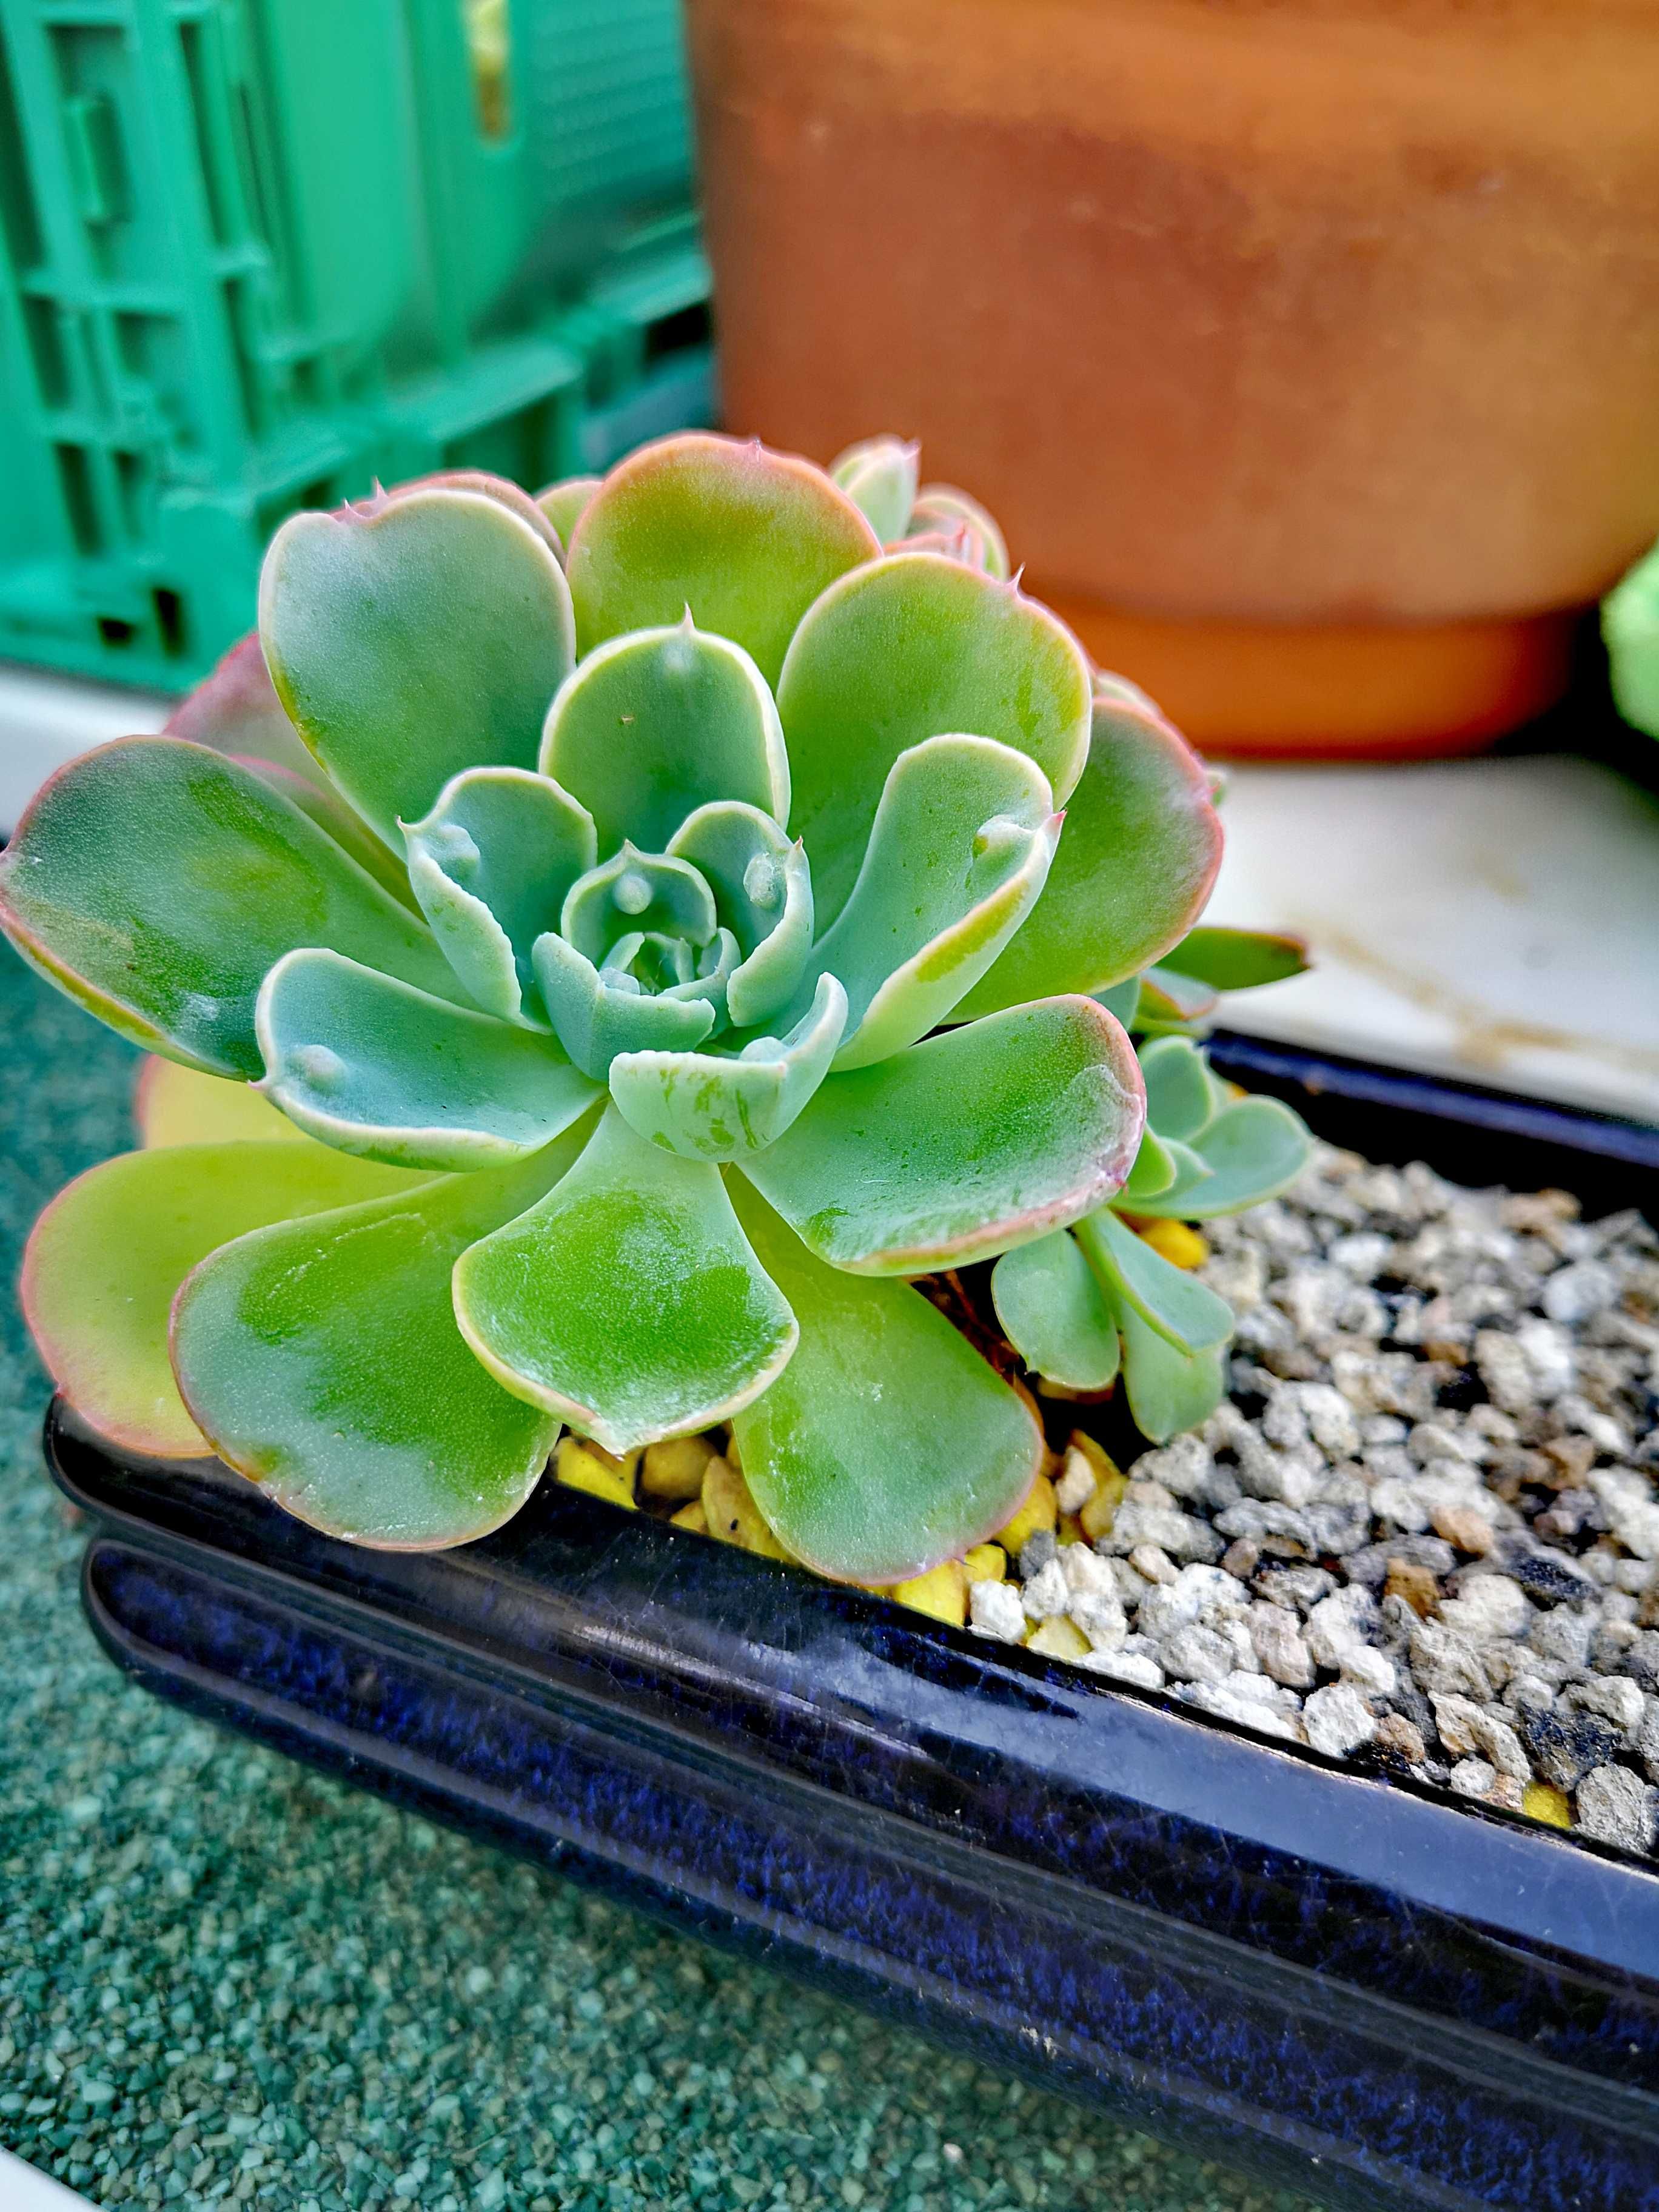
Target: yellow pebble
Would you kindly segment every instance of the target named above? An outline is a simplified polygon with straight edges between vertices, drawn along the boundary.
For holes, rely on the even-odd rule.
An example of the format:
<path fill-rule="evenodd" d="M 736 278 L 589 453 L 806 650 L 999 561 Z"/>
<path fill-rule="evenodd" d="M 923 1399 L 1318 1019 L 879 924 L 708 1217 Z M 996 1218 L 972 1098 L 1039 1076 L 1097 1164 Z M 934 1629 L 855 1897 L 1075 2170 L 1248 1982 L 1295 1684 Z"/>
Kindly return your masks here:
<path fill-rule="evenodd" d="M 1189 1224 L 1175 1219 L 1153 1219 L 1139 1227 L 1138 1234 L 1161 1256 L 1180 1269 L 1194 1270 L 1203 1266 L 1210 1256 L 1210 1249 L 1205 1238 Z"/>
<path fill-rule="evenodd" d="M 1056 1532 L 1058 1542 L 1062 1547 L 1087 1540 L 1079 1515 L 1060 1514 L 1057 1524 Z"/>
<path fill-rule="evenodd" d="M 949 1625 L 963 1626 L 967 1617 L 968 1578 L 963 1560 L 948 1560 L 917 1577 L 891 1586 L 887 1594 L 896 1601 Z"/>
<path fill-rule="evenodd" d="M 1091 1648 L 1081 1631 L 1066 1617 L 1054 1617 L 1041 1623 L 1026 1639 L 1026 1648 L 1047 1656 L 1067 1659 L 1077 1659 L 1087 1654 Z"/>
<path fill-rule="evenodd" d="M 703 1535 L 708 1535 L 708 1522 L 700 1498 L 683 1506 L 671 1516 L 671 1524 Z"/>
<path fill-rule="evenodd" d="M 700 1497 L 708 1462 L 714 1455 L 715 1447 L 706 1436 L 694 1435 L 652 1443 L 644 1451 L 640 1471 L 640 1486 L 647 1496 L 665 1500 L 686 1500 Z"/>
<path fill-rule="evenodd" d="M 590 1440 L 567 1434 L 558 1444 L 556 1460 L 556 1479 L 562 1484 L 589 1493 L 629 1510 L 637 1510 L 634 1490 L 634 1474 L 639 1455 L 634 1452 L 620 1461 Z"/>
<path fill-rule="evenodd" d="M 726 1458 L 717 1454 L 710 1458 L 705 1468 L 701 1498 L 709 1534 L 719 1540 L 768 1557 L 783 1559 L 790 1557 L 763 1518 L 740 1471 Z"/>
<path fill-rule="evenodd" d="M 1006 1578 L 1007 1571 L 1007 1556 L 1000 1546 L 994 1542 L 987 1542 L 969 1550 L 963 1563 L 969 1584 L 986 1580 L 999 1581 Z"/>
<path fill-rule="evenodd" d="M 1058 1506 L 1054 1483 L 1046 1474 L 1039 1474 L 1024 1504 L 1006 1525 L 996 1533 L 996 1540 L 1010 1557 L 1016 1557 L 1031 1535 L 1042 1530 L 1054 1530 L 1058 1521 Z"/>
<path fill-rule="evenodd" d="M 1571 1826 L 1571 1809 L 1568 1797 L 1561 1790 L 1550 1784 L 1534 1781 L 1526 1785 L 1522 1796 L 1522 1812 L 1530 1819 L 1563 1828 Z"/>

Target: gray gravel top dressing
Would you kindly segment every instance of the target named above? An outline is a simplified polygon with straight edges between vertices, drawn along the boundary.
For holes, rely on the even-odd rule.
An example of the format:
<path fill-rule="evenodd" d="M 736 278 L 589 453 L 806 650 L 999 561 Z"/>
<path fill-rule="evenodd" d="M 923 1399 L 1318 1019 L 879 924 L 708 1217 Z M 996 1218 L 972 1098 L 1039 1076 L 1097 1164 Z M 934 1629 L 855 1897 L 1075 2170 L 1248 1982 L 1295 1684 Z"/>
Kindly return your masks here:
<path fill-rule="evenodd" d="M 9 1079 L 0 1090 L 0 1263 L 6 1285 L 0 1352 L 0 2142 L 107 2208 L 263 2204 L 286 2211 L 642 2212 L 642 2208 L 870 2208 L 870 2212 L 1038 2207 L 1041 2212 L 1295 2212 L 1297 2200 L 1273 2195 L 652 1927 L 567 1885 L 195 1723 L 123 1682 L 94 1646 L 75 1595 L 81 1536 L 40 1472 L 38 1428 L 46 1391 L 9 1296 L 21 1243 L 39 1206 L 70 1175 L 131 1141 L 126 1103 L 136 1056 L 0 953 L 0 1001 Z"/>
<path fill-rule="evenodd" d="M 1634 1212 L 1586 1224 L 1567 1194 L 1466 1191 L 1417 1164 L 1395 1172 L 1322 1146 L 1293 1192 L 1243 1217 L 1205 1225 L 1212 1253 L 1202 1273 L 1238 1316 L 1231 1397 L 1204 1429 L 1138 1458 L 1109 1532 L 1091 1549 L 1040 1534 L 1019 1554 L 1019 1596 L 975 1588 L 973 1612 L 981 1632 L 1020 1641 L 1041 1620 L 1067 1616 L 1093 1646 L 1083 1664 L 1257 1729 L 1648 1855 L 1656 1848 L 1659 1747 L 1659 1236 Z M 1062 1506 L 1095 1488 L 1081 1463 L 1060 1477 Z"/>

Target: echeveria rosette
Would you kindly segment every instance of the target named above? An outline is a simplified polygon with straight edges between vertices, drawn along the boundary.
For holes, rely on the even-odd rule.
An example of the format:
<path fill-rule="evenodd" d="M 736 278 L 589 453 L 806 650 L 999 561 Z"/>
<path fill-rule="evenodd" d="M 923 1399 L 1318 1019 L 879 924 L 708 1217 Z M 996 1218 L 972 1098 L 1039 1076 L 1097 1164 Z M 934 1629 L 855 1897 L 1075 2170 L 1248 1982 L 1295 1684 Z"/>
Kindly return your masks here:
<path fill-rule="evenodd" d="M 1141 1149 L 1145 1089 L 1124 1029 L 1096 997 L 1152 964 L 1192 927 L 1212 879 L 1220 842 L 1204 772 L 1145 703 L 1099 695 L 1070 634 L 984 559 L 985 532 L 900 529 L 896 550 L 825 471 L 752 445 L 696 434 L 646 447 L 603 479 L 527 495 L 479 476 L 431 479 L 279 532 L 261 579 L 260 638 L 277 708 L 314 767 L 272 763 L 271 714 L 245 653 L 228 661 L 188 710 L 191 736 L 122 741 L 74 762 L 40 793 L 0 866 L 0 917 L 25 954 L 94 1012 L 183 1068 L 209 1101 L 253 1079 L 288 1133 L 216 1142 L 146 1151 L 85 1177 L 45 1216 L 31 1256 L 31 1302 L 54 1373 L 87 1416 L 138 1447 L 179 1453 L 198 1435 L 315 1526 L 370 1545 L 440 1546 L 479 1535 L 522 1504 L 565 1421 L 616 1451 L 732 1419 L 750 1486 L 788 1549 L 830 1574 L 890 1583 L 960 1552 L 1011 1516 L 1039 1468 L 1042 1439 L 1025 1405 L 904 1278 L 1030 1245 L 1099 1214 Z M 143 1289 L 111 1352 L 108 1305 L 76 1302 L 73 1274 L 102 1238 L 111 1252 L 144 1243 Z M 145 1230 L 149 1197 L 177 1215 L 167 1237 Z"/>

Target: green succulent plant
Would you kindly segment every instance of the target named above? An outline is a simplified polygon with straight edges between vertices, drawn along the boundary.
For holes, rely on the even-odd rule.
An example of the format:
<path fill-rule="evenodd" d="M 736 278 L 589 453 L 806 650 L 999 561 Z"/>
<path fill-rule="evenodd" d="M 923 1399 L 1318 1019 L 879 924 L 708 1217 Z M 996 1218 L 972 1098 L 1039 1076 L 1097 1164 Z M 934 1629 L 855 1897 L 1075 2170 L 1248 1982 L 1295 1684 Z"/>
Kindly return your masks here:
<path fill-rule="evenodd" d="M 1650 736 L 1659 737 L 1659 544 L 1636 562 L 1601 602 L 1601 629 L 1607 653 L 1612 692 L 1618 711 L 1626 721 Z"/>
<path fill-rule="evenodd" d="M 1029 1406 L 906 1278 L 1001 1254 L 999 1304 L 1020 1283 L 1018 1346 L 1063 1375 L 1082 1336 L 1028 1322 L 1051 1293 L 1076 1328 L 1122 1331 L 1132 1399 L 1171 1334 L 1212 1373 L 1218 1302 L 1188 1277 L 1173 1291 L 1111 1207 L 1241 1188 L 1263 1116 L 1219 1101 L 1182 1038 L 1147 1051 L 1155 1112 L 1111 996 L 1181 947 L 1189 977 L 1205 969 L 1194 926 L 1214 878 L 1221 839 L 1206 773 L 1146 701 L 1092 672 L 1065 627 L 1009 580 L 996 527 L 960 493 L 916 490 L 914 449 L 878 441 L 825 471 L 753 445 L 696 434 L 647 447 L 607 475 L 528 495 L 488 477 L 440 476 L 283 526 L 264 561 L 258 626 L 160 737 L 120 740 L 74 761 L 40 790 L 0 863 L 0 921 L 27 958 L 116 1030 L 190 1071 L 200 1133 L 109 1162 L 59 1195 L 30 1244 L 25 1302 L 58 1384 L 96 1427 L 140 1451 L 217 1453 L 318 1528 L 369 1546 L 441 1547 L 487 1533 L 525 1502 L 565 1424 L 617 1453 L 730 1419 L 753 1498 L 788 1551 L 827 1574 L 887 1584 L 958 1553 L 1010 1519 L 1040 1468 L 1044 1443 Z"/>

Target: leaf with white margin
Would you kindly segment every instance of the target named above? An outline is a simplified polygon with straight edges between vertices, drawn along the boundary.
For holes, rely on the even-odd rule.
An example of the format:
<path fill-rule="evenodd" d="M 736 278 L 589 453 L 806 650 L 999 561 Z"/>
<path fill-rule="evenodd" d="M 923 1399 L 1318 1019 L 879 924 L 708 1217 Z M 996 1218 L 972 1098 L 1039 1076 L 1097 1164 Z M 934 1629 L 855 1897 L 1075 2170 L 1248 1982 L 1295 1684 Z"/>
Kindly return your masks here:
<path fill-rule="evenodd" d="M 813 948 L 795 1008 L 822 972 L 835 972 L 848 990 L 848 1032 L 836 1059 L 838 1069 L 855 1068 L 890 1056 L 936 1027 L 994 959 L 1040 894 L 1060 830 L 1046 779 L 1027 756 L 985 738 L 942 734 L 910 747 L 890 769 L 857 884 L 837 919 Z"/>
<path fill-rule="evenodd" d="M 382 1549 L 441 1549 L 484 1535 L 515 1514 L 537 1485 L 559 1431 L 557 1418 L 502 1390 L 469 1351 L 454 1321 L 451 1288 L 453 1263 L 468 1247 L 533 1204 L 577 1156 L 586 1133 L 580 1127 L 514 1167 L 434 1179 L 403 1195 L 263 1228 L 216 1250 L 185 1280 L 174 1308 L 172 1353 L 185 1405 L 219 1453 L 288 1511 L 331 1536 Z"/>
<path fill-rule="evenodd" d="M 519 768 L 488 767 L 465 770 L 446 786 L 430 815 L 404 828 L 410 884 L 450 964 L 477 1006 L 506 1020 L 537 1022 L 526 1012 L 524 993 L 532 981 L 531 954 L 536 938 L 558 923 L 564 901 L 574 883 L 595 864 L 597 846 L 593 822 L 579 803 L 544 775 Z"/>
<path fill-rule="evenodd" d="M 1225 1342 L 1233 1332 L 1233 1314 L 1225 1301 L 1188 1273 L 1172 1265 L 1117 1218 L 1110 1208 L 1103 1208 L 1076 1224 L 1076 1234 L 1108 1297 L 1121 1309 L 1132 1310 L 1158 1335 L 1182 1352 L 1208 1349 Z"/>
<path fill-rule="evenodd" d="M 744 1164 L 745 1173 L 811 1250 L 832 1265 L 866 1274 L 912 1274 L 987 1257 L 1079 1218 L 1117 1191 L 1133 1159 L 1144 1123 L 1144 1098 L 1133 1050 L 1122 1030 L 1091 1000 L 1078 997 L 1037 1003 L 933 1036 L 876 1067 L 830 1076 L 792 1127 L 772 1147 Z"/>
<path fill-rule="evenodd" d="M 252 1016 L 260 981 L 277 959 L 297 945 L 325 945 L 442 995 L 460 994 L 426 926 L 374 882 L 323 830 L 258 775 L 215 751 L 177 738 L 121 738 L 70 761 L 38 791 L 0 860 L 0 921 L 26 959 L 121 1035 L 215 1075 L 252 1078 L 262 1070 Z"/>
<path fill-rule="evenodd" d="M 1123 1389 L 1137 1426 L 1153 1443 L 1164 1443 L 1175 1435 L 1201 1425 L 1218 1407 L 1226 1391 L 1225 1344 L 1184 1353 L 1146 1324 L 1132 1305 L 1120 1300 L 1115 1308 L 1122 1334 Z"/>
<path fill-rule="evenodd" d="M 737 802 L 714 802 L 698 809 L 680 826 L 667 852 L 694 865 L 713 891 L 720 920 L 732 929 L 743 957 L 729 980 L 726 1000 L 732 1025 L 747 1029 L 767 1020 L 796 994 L 810 956 L 814 916 L 810 868 L 802 844 L 792 842 L 761 810 Z"/>
<path fill-rule="evenodd" d="M 205 1455 L 211 1449 L 185 1408 L 168 1360 L 168 1316 L 174 1296 L 188 1273 L 216 1248 L 254 1228 L 416 1188 L 422 1180 L 301 1141 L 183 1142 L 120 1156 L 91 1169 L 58 1193 L 36 1222 L 25 1252 L 19 1297 L 34 1341 L 57 1388 L 98 1432 L 130 1450 L 162 1456 Z"/>
<path fill-rule="evenodd" d="M 684 1158 L 716 1162 L 740 1161 L 775 1143 L 802 1112 L 827 1073 L 847 1018 L 846 993 L 834 976 L 824 975 L 808 1014 L 786 1036 L 752 1038 L 736 1056 L 680 1052 L 627 1054 L 612 1060 L 609 1077 L 610 1093 L 637 1134 Z"/>
<path fill-rule="evenodd" d="M 1194 1141 L 1194 1149 L 1206 1172 L 1201 1180 L 1187 1182 L 1134 1209 L 1160 1218 L 1169 1214 L 1191 1219 L 1206 1219 L 1238 1212 L 1279 1194 L 1294 1183 L 1306 1165 L 1312 1147 L 1309 1132 L 1292 1109 L 1277 1099 L 1256 1095 L 1227 1105 Z"/>
<path fill-rule="evenodd" d="M 537 1206 L 467 1251 L 454 1269 L 455 1312 L 466 1340 L 490 1373 L 515 1395 L 556 1413 L 617 1454 L 723 1420 L 768 1387 L 788 1362 L 799 1334 L 787 1304 L 754 1257 L 715 1167 L 677 1158 L 637 1135 L 613 1105 L 574 1169 Z"/>
<path fill-rule="evenodd" d="M 1042 897 L 1017 937 L 958 1010 L 964 1018 L 1061 990 L 1097 992 L 1133 977 L 1177 943 L 1202 910 L 1220 865 L 1223 835 L 1203 764 L 1157 712 L 1130 699 L 1096 694 L 1086 763 L 1066 803 L 1066 824 Z"/>
<path fill-rule="evenodd" d="M 493 764 L 533 767 L 548 704 L 574 660 L 570 589 L 548 538 L 505 501 L 477 489 L 441 486 L 413 489 L 334 513 L 303 512 L 285 521 L 265 556 L 259 585 L 259 630 L 274 685 L 286 711 L 337 787 L 394 851 L 402 848 L 398 823 L 424 817 L 453 776 L 468 767 Z"/>
<path fill-rule="evenodd" d="M 789 770 L 776 706 L 757 665 L 740 645 L 692 626 L 689 619 L 676 625 L 629 633 L 595 647 L 568 677 L 549 708 L 539 752 L 540 769 L 580 800 L 593 817 L 601 854 L 609 855 L 626 839 L 647 851 L 661 852 L 688 816 L 707 802 L 723 799 L 746 801 L 784 823 L 789 806 Z"/>
<path fill-rule="evenodd" d="M 633 978 L 600 971 L 594 963 L 558 935 L 550 933 L 538 939 L 532 956 L 538 987 L 556 1035 L 574 1064 L 597 1081 L 604 1081 L 617 1054 L 653 1050 L 686 1051 L 700 1044 L 715 1028 L 718 1009 L 705 997 L 687 994 L 695 985 L 652 995 L 642 991 Z"/>
<path fill-rule="evenodd" d="M 1176 1036 L 1160 1038 L 1142 1048 L 1139 1057 L 1147 1096 L 1149 1123 L 1163 1138 L 1193 1142 L 1213 1116 L 1215 1107 L 1206 1059 L 1201 1050 L 1188 1039 Z"/>
<path fill-rule="evenodd" d="M 852 891 L 890 770 L 901 755 L 920 741 L 957 731 L 998 741 L 1035 761 L 1062 806 L 1088 757 L 1091 708 L 1089 667 L 1073 636 L 1049 611 L 1009 585 L 938 554 L 900 553 L 864 565 L 830 586 L 806 613 L 791 645 L 776 692 L 794 781 L 791 825 L 807 844 L 821 927 L 836 919 Z"/>
<path fill-rule="evenodd" d="M 780 1379 L 734 1418 L 733 1431 L 745 1478 L 764 1518 L 791 1553 L 820 1573 L 842 1580 L 882 1586 L 910 1577 L 971 1547 L 1006 1524 L 1027 1497 L 1043 1460 L 1042 1432 L 1025 1405 L 943 1315 L 908 1283 L 852 1276 L 817 1260 L 740 1177 L 732 1178 L 732 1199 L 753 1248 L 796 1314 L 800 1343 Z"/>
<path fill-rule="evenodd" d="M 708 943 L 717 932 L 718 920 L 713 893 L 696 869 L 684 860 L 639 851 L 626 840 L 618 852 L 581 877 L 567 895 L 559 919 L 558 933 L 574 949 L 596 963 L 604 963 L 619 938 L 628 935 L 663 935 L 697 948 Z"/>
<path fill-rule="evenodd" d="M 289 954 L 272 969 L 258 996 L 257 1027 L 268 1073 L 259 1088 L 306 1133 L 344 1152 L 408 1166 L 453 1170 L 501 1165 L 543 1149 L 593 1101 L 596 1089 L 550 1037 L 448 1004 L 328 951 L 305 950 Z"/>
<path fill-rule="evenodd" d="M 860 508 L 884 546 L 906 532 L 917 492 L 919 446 L 889 434 L 881 434 L 849 446 L 829 465 L 830 477 Z"/>
<path fill-rule="evenodd" d="M 1119 1323 L 1075 1237 L 1067 1231 L 1059 1231 L 1002 1255 L 991 1277 L 991 1295 L 999 1322 L 1027 1368 L 1065 1389 L 1083 1391 L 1105 1390 L 1119 1371 L 1121 1355 Z"/>
<path fill-rule="evenodd" d="M 603 481 L 596 477 L 578 477 L 555 482 L 535 495 L 536 503 L 558 535 L 562 550 L 568 547 L 575 525 Z"/>
<path fill-rule="evenodd" d="M 806 610 L 839 575 L 879 554 L 879 542 L 857 507 L 814 464 L 745 441 L 708 433 L 684 433 L 642 447 L 613 468 L 584 510 L 569 539 L 567 565 L 576 608 L 579 648 L 584 657 L 609 638 L 678 620 L 688 607 L 697 626 L 738 643 L 753 657 L 768 684 L 775 687 L 787 646 Z"/>

